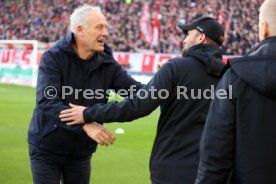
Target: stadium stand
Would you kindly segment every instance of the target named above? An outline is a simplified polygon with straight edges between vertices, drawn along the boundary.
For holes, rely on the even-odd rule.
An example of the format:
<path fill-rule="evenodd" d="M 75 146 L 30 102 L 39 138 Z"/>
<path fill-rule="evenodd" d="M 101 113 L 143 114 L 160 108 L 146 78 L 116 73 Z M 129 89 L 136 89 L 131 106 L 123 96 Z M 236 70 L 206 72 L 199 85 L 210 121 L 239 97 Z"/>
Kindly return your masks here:
<path fill-rule="evenodd" d="M 223 53 L 226 55 L 241 55 L 248 51 L 251 46 L 258 42 L 257 34 L 258 26 L 258 8 L 264 0 L 169 0 L 77 0 L 0 0 L 0 39 L 35 39 L 46 43 L 47 46 L 61 38 L 68 30 L 69 16 L 74 8 L 84 3 L 94 4 L 100 6 L 107 17 L 110 24 L 109 28 L 110 32 L 109 43 L 112 48 L 116 51 L 137 52 L 179 53 L 184 36 L 181 31 L 176 28 L 176 24 L 180 23 L 190 22 L 196 15 L 201 14 L 208 15 L 217 18 L 225 27 L 227 33 L 225 42 L 223 46 Z M 153 39 L 149 40 L 143 38 L 143 31 L 141 28 L 143 25 L 152 29 L 148 32 L 152 34 L 155 25 L 158 29 L 158 38 L 155 43 Z M 149 19 L 141 19 L 147 15 L 149 15 Z"/>

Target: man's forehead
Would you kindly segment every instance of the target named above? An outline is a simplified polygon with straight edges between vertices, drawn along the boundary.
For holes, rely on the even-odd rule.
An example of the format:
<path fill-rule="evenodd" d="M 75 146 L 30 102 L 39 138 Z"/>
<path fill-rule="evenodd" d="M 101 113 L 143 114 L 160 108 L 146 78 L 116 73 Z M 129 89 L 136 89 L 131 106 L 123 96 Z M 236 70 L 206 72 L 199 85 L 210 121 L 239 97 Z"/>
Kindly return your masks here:
<path fill-rule="evenodd" d="M 188 30 L 188 34 L 192 34 L 197 32 L 197 30 L 195 29 L 191 29 L 193 30 Z"/>
<path fill-rule="evenodd" d="M 100 24 L 104 24 L 107 25 L 107 22 L 105 16 L 100 12 L 91 12 L 90 16 L 89 17 L 92 23 Z"/>
<path fill-rule="evenodd" d="M 91 12 L 89 16 L 90 17 L 96 19 L 106 19 L 104 15 L 100 12 L 96 11 L 98 12 Z"/>

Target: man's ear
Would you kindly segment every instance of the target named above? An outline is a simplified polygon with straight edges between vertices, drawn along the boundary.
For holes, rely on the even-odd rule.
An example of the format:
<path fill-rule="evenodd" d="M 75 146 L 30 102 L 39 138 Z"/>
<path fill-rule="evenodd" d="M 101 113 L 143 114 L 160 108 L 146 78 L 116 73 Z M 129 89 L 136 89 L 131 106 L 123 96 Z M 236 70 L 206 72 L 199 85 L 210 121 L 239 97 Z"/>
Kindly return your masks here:
<path fill-rule="evenodd" d="M 260 36 L 261 40 L 263 40 L 269 37 L 270 36 L 269 27 L 268 23 L 266 21 L 262 21 L 261 24 L 260 30 L 261 28 L 260 33 L 261 35 Z"/>
<path fill-rule="evenodd" d="M 83 27 L 81 25 L 77 25 L 76 32 L 78 36 L 83 37 Z"/>
<path fill-rule="evenodd" d="M 204 43 L 206 39 L 206 35 L 203 33 L 204 34 L 200 34 L 199 39 L 200 44 Z"/>

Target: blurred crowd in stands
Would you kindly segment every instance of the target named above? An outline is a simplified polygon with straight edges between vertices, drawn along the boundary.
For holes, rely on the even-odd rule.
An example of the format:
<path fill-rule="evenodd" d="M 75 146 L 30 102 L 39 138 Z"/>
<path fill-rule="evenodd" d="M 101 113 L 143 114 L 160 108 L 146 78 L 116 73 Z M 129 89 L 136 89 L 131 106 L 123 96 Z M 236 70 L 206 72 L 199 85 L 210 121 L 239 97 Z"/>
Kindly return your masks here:
<path fill-rule="evenodd" d="M 216 18 L 224 25 L 226 32 L 226 40 L 222 48 L 224 54 L 229 55 L 241 55 L 258 42 L 258 9 L 263 0 L 0 0 L 0 39 L 36 39 L 42 42 L 55 42 L 62 37 L 69 31 L 69 18 L 72 10 L 81 4 L 87 3 L 100 6 L 106 16 L 109 23 L 109 37 L 108 42 L 114 51 L 137 52 L 179 53 L 181 49 L 184 35 L 177 27 L 177 23 L 189 23 L 195 17 L 201 14 L 211 16 Z M 143 32 L 141 29 L 141 20 L 148 12 L 150 21 L 144 24 L 147 26 L 153 26 L 154 19 L 158 19 L 158 42 L 155 44 L 143 38 Z"/>

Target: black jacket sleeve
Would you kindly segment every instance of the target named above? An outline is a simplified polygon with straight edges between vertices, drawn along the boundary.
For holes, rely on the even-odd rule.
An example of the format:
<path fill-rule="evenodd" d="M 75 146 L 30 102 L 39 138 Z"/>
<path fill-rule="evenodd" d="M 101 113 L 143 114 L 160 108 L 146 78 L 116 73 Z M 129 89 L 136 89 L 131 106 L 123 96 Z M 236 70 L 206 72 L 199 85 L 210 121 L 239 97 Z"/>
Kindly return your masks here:
<path fill-rule="evenodd" d="M 68 126 L 60 121 L 59 116 L 61 111 L 70 108 L 62 102 L 61 89 L 62 89 L 61 78 L 61 71 L 56 60 L 50 53 L 46 51 L 43 55 L 39 66 L 37 86 L 37 107 L 48 117 L 47 119 L 58 126 L 72 132 L 79 133 L 82 131 L 82 125 Z M 49 126 L 53 126 L 50 123 Z"/>
<path fill-rule="evenodd" d="M 174 74 L 176 73 L 176 69 L 174 63 L 169 62 L 163 66 L 155 75 L 149 83 L 142 88 L 132 97 L 128 98 L 124 101 L 120 103 L 116 103 L 114 102 L 106 104 L 97 104 L 91 107 L 86 108 L 83 115 L 84 115 L 85 122 L 119 122 L 131 121 L 138 118 L 145 116 L 149 114 L 161 104 L 166 100 L 159 97 L 158 93 L 162 93 L 159 91 L 167 91 L 169 95 L 175 85 L 176 87 Z"/>
<path fill-rule="evenodd" d="M 227 99 L 220 99 L 215 95 L 214 99 L 211 103 L 207 118 L 206 124 L 202 136 L 200 146 L 200 159 L 198 171 L 196 180 L 195 184 L 226 184 L 229 178 L 233 165 L 234 150 L 235 124 L 235 99 L 233 95 L 234 87 L 230 81 L 231 72 L 227 71 L 219 83 L 216 90 L 223 89 L 228 91 Z"/>

